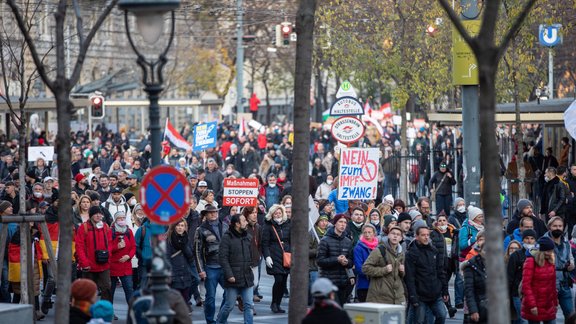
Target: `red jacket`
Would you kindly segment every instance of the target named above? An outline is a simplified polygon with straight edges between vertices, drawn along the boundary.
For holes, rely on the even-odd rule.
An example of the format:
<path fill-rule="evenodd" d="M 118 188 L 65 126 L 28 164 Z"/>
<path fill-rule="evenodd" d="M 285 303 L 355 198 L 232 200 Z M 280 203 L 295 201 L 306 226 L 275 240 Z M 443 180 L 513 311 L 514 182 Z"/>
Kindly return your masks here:
<path fill-rule="evenodd" d="M 533 257 L 528 257 L 524 264 L 522 279 L 522 292 L 523 296 L 521 310 L 522 318 L 531 321 L 548 321 L 556 318 L 558 302 L 556 286 L 556 278 L 555 265 L 546 261 L 542 267 L 537 266 Z M 530 310 L 536 306 L 538 310 L 538 315 L 534 315 Z"/>
<path fill-rule="evenodd" d="M 103 228 L 99 229 L 95 228 L 91 221 L 87 221 L 79 226 L 76 233 L 76 250 L 79 269 L 90 267 L 89 272 L 101 272 L 110 269 L 110 256 L 108 262 L 109 263 L 100 264 L 96 263 L 95 250 L 108 250 L 111 257 L 113 247 L 112 238 L 112 232 L 109 226 L 105 222 Z"/>
<path fill-rule="evenodd" d="M 113 235 L 112 252 L 110 260 L 110 275 L 119 277 L 124 276 L 132 275 L 132 265 L 131 260 L 134 256 L 136 251 L 136 245 L 134 237 L 131 230 L 128 227 L 125 233 L 121 233 L 115 232 Z M 124 262 L 119 262 L 119 259 L 125 255 L 127 255 L 131 258 Z M 125 243 L 125 247 L 119 249 L 118 246 L 122 239 L 123 239 Z"/>

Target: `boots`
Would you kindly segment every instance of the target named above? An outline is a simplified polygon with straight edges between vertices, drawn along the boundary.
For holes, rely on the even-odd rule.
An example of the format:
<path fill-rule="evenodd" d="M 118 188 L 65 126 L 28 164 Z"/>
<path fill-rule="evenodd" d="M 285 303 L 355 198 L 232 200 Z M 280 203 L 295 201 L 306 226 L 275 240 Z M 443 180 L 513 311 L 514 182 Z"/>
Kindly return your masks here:
<path fill-rule="evenodd" d="M 278 304 L 274 303 L 272 303 L 270 307 L 273 313 L 285 313 L 285 310 L 281 309 Z"/>

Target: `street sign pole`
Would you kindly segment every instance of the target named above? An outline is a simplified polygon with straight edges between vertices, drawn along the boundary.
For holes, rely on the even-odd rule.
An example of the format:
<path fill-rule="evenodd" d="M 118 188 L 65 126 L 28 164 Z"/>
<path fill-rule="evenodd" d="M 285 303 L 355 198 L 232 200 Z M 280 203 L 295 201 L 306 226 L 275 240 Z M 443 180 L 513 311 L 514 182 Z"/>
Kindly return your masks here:
<path fill-rule="evenodd" d="M 480 207 L 480 146 L 477 140 L 480 138 L 479 121 L 479 98 L 477 85 L 462 85 L 462 116 L 463 138 L 463 170 L 465 175 L 464 186 L 464 198 L 466 203 Z M 462 11 L 461 16 L 463 20 L 473 20 L 478 18 L 479 12 L 477 0 L 460 0 Z"/>

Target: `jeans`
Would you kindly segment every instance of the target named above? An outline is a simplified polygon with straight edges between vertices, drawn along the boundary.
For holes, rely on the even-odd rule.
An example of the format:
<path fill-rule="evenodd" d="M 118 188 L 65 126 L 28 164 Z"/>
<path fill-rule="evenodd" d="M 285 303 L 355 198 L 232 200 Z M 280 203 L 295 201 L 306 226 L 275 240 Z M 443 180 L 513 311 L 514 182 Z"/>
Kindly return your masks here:
<path fill-rule="evenodd" d="M 385 173 L 384 178 L 384 191 L 383 195 L 386 196 L 386 195 L 391 194 L 392 196 L 396 196 L 397 187 L 397 183 L 396 174 L 394 173 Z"/>
<path fill-rule="evenodd" d="M 425 324 L 426 322 L 427 314 L 431 312 L 434 319 L 434 324 L 444 324 L 446 319 L 447 312 L 442 298 L 438 298 L 436 301 L 428 303 L 420 302 L 419 306 L 414 309 L 414 323 L 419 324 Z"/>
<path fill-rule="evenodd" d="M 246 288 L 225 288 L 226 295 L 225 302 L 223 306 L 220 310 L 217 319 L 217 323 L 225 324 L 231 311 L 233 310 L 236 302 L 237 296 L 240 295 L 243 301 L 244 307 L 244 312 L 243 310 L 245 324 L 253 324 L 253 287 L 248 287 Z"/>
<path fill-rule="evenodd" d="M 559 304 L 561 308 L 565 318 L 569 317 L 570 315 L 574 310 L 574 304 L 572 298 L 571 288 L 563 285 L 559 285 L 561 286 L 558 289 L 558 298 Z"/>
<path fill-rule="evenodd" d="M 44 289 L 42 295 L 42 302 L 50 302 L 51 300 L 52 295 L 55 289 L 55 280 L 54 275 L 52 271 L 52 268 L 47 264 L 43 267 L 44 271 L 45 279 L 45 284 Z"/>
<path fill-rule="evenodd" d="M 112 302 L 114 297 L 114 296 L 118 279 L 119 279 L 122 285 L 125 294 L 125 298 L 128 305 L 129 301 L 133 295 L 134 290 L 133 289 L 133 284 L 132 277 L 133 276 L 130 275 L 126 276 L 122 276 L 118 277 L 114 276 L 111 277 L 111 290 Z"/>
<path fill-rule="evenodd" d="M 512 297 L 512 301 L 516 312 L 518 316 L 517 315 L 518 318 L 516 320 L 512 320 L 511 323 L 514 324 L 524 324 L 527 322 L 521 318 L 521 301 L 520 297 Z"/>
<path fill-rule="evenodd" d="M 309 278 L 308 297 L 308 305 L 312 305 L 313 300 L 311 292 L 311 287 L 318 277 L 318 271 L 310 271 L 309 274 Z"/>
<path fill-rule="evenodd" d="M 148 279 L 148 272 L 146 266 L 142 264 L 139 264 L 138 267 L 138 275 L 140 279 L 139 289 L 147 289 Z"/>
<path fill-rule="evenodd" d="M 205 281 L 206 297 L 204 305 L 204 309 L 205 319 L 208 324 L 212 324 L 216 323 L 214 319 L 215 311 L 215 297 L 218 284 L 223 287 L 224 283 L 224 277 L 221 268 L 213 268 L 205 267 L 206 276 Z M 222 302 L 221 307 L 226 299 L 226 292 L 225 290 Z"/>
<path fill-rule="evenodd" d="M 437 214 L 438 216 L 443 209 L 446 215 L 450 215 L 450 208 L 452 204 L 452 195 L 446 195 L 436 194 L 436 216 Z"/>
<path fill-rule="evenodd" d="M 0 302 L 3 303 L 10 303 L 11 299 L 10 293 L 9 292 L 8 271 L 8 263 L 7 259 L 2 260 L 3 264 L 3 265 L 2 269 L 0 287 Z"/>
<path fill-rule="evenodd" d="M 463 304 L 464 302 L 464 281 L 461 272 L 456 269 L 455 274 L 454 288 L 455 298 L 455 304 Z"/>

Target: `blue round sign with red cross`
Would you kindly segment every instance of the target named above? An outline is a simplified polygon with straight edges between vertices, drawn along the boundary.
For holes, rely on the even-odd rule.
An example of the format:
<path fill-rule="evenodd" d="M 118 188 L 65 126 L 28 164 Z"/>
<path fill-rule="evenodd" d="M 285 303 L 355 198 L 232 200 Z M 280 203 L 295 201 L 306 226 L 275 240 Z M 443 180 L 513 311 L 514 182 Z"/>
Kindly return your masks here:
<path fill-rule="evenodd" d="M 178 172 L 173 166 L 157 166 L 147 173 L 144 177 L 141 185 L 140 194 L 140 199 L 143 211 L 151 221 L 158 224 L 167 225 L 171 224 L 184 217 L 188 214 L 190 203 L 190 193 L 191 189 L 186 177 Z"/>

